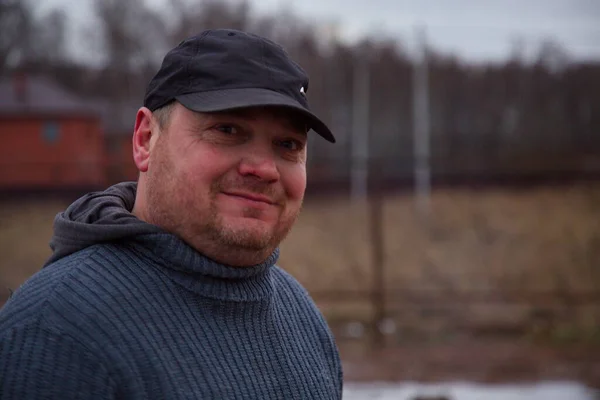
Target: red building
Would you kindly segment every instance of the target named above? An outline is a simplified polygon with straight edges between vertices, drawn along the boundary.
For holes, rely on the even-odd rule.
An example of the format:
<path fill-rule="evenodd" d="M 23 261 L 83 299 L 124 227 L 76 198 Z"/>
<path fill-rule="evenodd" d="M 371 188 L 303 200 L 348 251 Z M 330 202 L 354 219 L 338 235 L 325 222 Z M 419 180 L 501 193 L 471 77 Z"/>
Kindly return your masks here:
<path fill-rule="evenodd" d="M 132 144 L 133 134 L 136 114 L 140 106 L 129 103 L 118 103 L 116 104 L 106 104 L 101 107 L 102 111 L 103 128 L 107 159 L 106 172 L 107 183 L 111 184 L 124 181 L 132 181 L 137 180 L 138 171 L 133 161 Z"/>
<path fill-rule="evenodd" d="M 105 145 L 100 115 L 92 105 L 65 91 L 49 79 L 21 74 L 17 74 L 11 77 L 0 79 L 0 189 L 68 189 L 101 187 L 106 184 L 106 158 Z"/>

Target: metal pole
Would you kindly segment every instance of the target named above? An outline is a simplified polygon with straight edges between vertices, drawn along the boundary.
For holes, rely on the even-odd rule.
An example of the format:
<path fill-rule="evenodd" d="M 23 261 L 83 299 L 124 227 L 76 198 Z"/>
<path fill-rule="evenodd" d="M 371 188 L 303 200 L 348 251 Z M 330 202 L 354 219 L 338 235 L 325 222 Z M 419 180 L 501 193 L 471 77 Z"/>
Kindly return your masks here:
<path fill-rule="evenodd" d="M 417 50 L 415 60 L 413 78 L 413 104 L 414 126 L 414 172 L 416 199 L 416 203 L 417 209 L 421 216 L 427 218 L 429 214 L 431 185 L 430 158 L 429 90 L 428 67 L 426 48 L 426 32 L 424 27 L 416 27 L 416 34 Z"/>
<path fill-rule="evenodd" d="M 384 260 L 384 242 L 383 219 L 383 209 L 382 188 L 378 179 L 372 192 L 369 197 L 370 211 L 370 231 L 372 258 L 373 284 L 372 292 L 373 318 L 372 324 L 373 328 L 373 342 L 374 346 L 380 348 L 384 346 L 385 342 L 384 332 L 381 325 L 385 323 L 386 313 L 386 296 Z"/>
<path fill-rule="evenodd" d="M 370 80 L 369 61 L 366 56 L 362 55 L 354 62 L 353 83 L 353 107 L 352 144 L 351 197 L 352 201 L 363 201 L 367 198 L 368 182 L 369 140 L 369 132 Z"/>

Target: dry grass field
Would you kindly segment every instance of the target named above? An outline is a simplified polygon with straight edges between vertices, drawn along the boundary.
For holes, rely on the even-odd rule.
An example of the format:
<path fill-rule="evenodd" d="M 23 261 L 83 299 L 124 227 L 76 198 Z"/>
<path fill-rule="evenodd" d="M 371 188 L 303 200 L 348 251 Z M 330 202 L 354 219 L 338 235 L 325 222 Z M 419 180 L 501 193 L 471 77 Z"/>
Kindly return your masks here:
<path fill-rule="evenodd" d="M 68 205 L 66 201 L 62 201 L 55 198 L 42 198 L 38 199 L 29 198 L 18 200 L 20 199 L 1 200 L 0 208 L 0 291 L 7 287 L 14 289 L 19 286 L 22 282 L 38 270 L 50 255 L 51 251 L 48 244 L 52 234 L 52 227 L 54 216 Z"/>
<path fill-rule="evenodd" d="M 366 294 L 374 283 L 368 204 L 352 204 L 344 197 L 308 199 L 295 228 L 283 245 L 279 264 L 299 279 L 314 295 L 339 338 L 346 337 L 340 344 L 348 379 L 461 379 L 514 381 L 521 379 L 580 379 L 587 382 L 599 382 L 600 364 L 597 356 L 600 343 L 600 297 L 588 302 L 570 303 L 562 297 L 512 301 L 515 293 L 599 293 L 600 286 L 600 183 L 514 190 L 500 189 L 477 190 L 461 188 L 438 189 L 432 193 L 430 215 L 426 222 L 415 214 L 414 199 L 410 194 L 388 195 L 382 202 L 385 287 L 388 294 L 421 293 L 434 302 L 388 302 L 387 311 L 396 324 L 394 333 L 384 337 L 388 346 L 380 352 L 369 350 L 368 341 L 347 338 L 348 321 L 363 321 L 367 338 L 375 307 L 361 292 Z M 15 288 L 39 269 L 50 254 L 49 243 L 54 215 L 68 205 L 66 201 L 53 198 L 29 199 L 0 201 L 0 304 L 6 287 Z M 458 301 L 461 293 L 496 293 L 495 300 L 464 301 Z M 334 300 L 319 295 L 333 291 L 347 292 L 349 296 Z M 496 336 L 484 336 L 491 331 Z"/>
<path fill-rule="evenodd" d="M 384 282 L 389 298 L 402 297 L 403 293 L 416 293 L 429 300 L 429 305 L 388 300 L 387 309 L 405 336 L 419 337 L 430 332 L 487 333 L 503 333 L 515 336 L 541 336 L 561 340 L 600 340 L 600 184 L 580 184 L 570 186 L 517 189 L 442 189 L 433 191 L 429 218 L 426 222 L 415 213 L 414 197 L 409 194 L 389 196 L 383 200 L 383 222 Z M 373 305 L 357 292 L 368 292 L 373 284 L 372 245 L 369 236 L 369 211 L 366 204 L 351 204 L 344 198 L 308 202 L 298 224 L 282 247 L 281 265 L 294 275 L 316 295 L 334 290 L 356 291 L 357 295 L 350 294 L 341 301 L 319 300 L 319 305 L 330 319 L 369 321 L 373 316 Z M 554 293 L 572 294 L 568 300 Z M 484 296 L 493 293 L 491 300 Z"/>
<path fill-rule="evenodd" d="M 385 267 L 388 289 L 393 290 L 410 287 L 441 289 L 571 290 L 582 291 L 600 289 L 600 271 L 597 267 L 600 260 L 600 184 L 565 187 L 506 190 L 441 189 L 432 193 L 429 223 L 420 219 L 415 212 L 413 195 L 387 196 L 383 205 Z M 308 202 L 297 225 L 283 245 L 280 263 L 313 291 L 335 289 L 365 289 L 371 286 L 371 243 L 369 237 L 369 214 L 366 204 L 353 205 L 343 198 Z"/>
<path fill-rule="evenodd" d="M 461 188 L 433 190 L 429 223 L 416 216 L 412 194 L 388 195 L 383 202 L 383 238 L 385 281 L 387 291 L 392 294 L 407 291 L 449 291 L 453 293 L 482 292 L 506 293 L 521 292 L 566 292 L 587 293 L 600 290 L 600 184 L 580 184 L 569 186 L 536 188 L 515 190 L 499 189 L 476 190 Z M 369 291 L 373 283 L 369 214 L 367 204 L 351 204 L 346 197 L 309 199 L 295 228 L 282 246 L 280 265 L 292 273 L 313 293 L 333 291 Z M 22 200 L 5 200 L 0 205 L 0 286 L 14 288 L 39 269 L 51 252 L 48 246 L 54 216 L 67 205 L 66 201 L 41 198 Z M 484 320 L 491 315 L 496 319 L 510 323 L 520 315 L 524 318 L 535 311 L 531 304 L 467 304 L 470 317 Z M 372 315 L 371 303 L 358 295 L 339 302 L 318 301 L 327 316 L 367 319 Z M 576 314 L 580 324 L 596 329 L 600 318 L 598 303 L 580 306 Z M 398 305 L 390 304 L 392 311 Z"/>

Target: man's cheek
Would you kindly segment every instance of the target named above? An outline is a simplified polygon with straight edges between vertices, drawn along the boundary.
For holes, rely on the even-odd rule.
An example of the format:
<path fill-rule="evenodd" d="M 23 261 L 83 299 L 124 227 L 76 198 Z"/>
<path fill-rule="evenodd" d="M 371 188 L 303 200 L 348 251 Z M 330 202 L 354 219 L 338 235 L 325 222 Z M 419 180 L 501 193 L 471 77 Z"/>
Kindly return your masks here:
<path fill-rule="evenodd" d="M 302 200 L 305 192 L 306 186 L 306 174 L 299 174 L 289 181 L 287 191 L 288 195 L 291 199 L 296 200 Z"/>

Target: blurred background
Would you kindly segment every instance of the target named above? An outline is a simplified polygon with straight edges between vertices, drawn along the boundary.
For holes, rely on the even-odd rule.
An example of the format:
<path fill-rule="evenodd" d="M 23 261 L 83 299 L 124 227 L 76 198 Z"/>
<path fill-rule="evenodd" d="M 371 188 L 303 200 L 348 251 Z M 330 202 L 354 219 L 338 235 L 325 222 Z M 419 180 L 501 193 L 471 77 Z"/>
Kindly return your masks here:
<path fill-rule="evenodd" d="M 264 35 L 282 44 L 312 77 L 307 93 L 313 109 L 329 124 L 339 140 L 334 146 L 317 137 L 309 142 L 309 185 L 303 214 L 282 248 L 280 263 L 307 287 L 334 330 L 343 358 L 347 384 L 345 399 L 594 399 L 600 384 L 600 0 L 317 1 L 105 0 L 0 0 L 0 304 L 47 260 L 54 216 L 86 191 L 100 190 L 116 182 L 136 179 L 131 142 L 135 114 L 142 102 L 146 84 L 157 70 L 166 51 L 187 36 L 208 28 L 237 28 Z"/>

